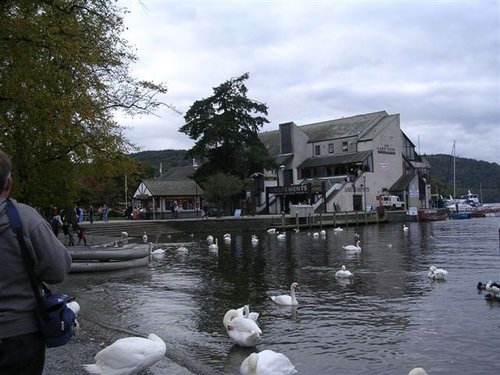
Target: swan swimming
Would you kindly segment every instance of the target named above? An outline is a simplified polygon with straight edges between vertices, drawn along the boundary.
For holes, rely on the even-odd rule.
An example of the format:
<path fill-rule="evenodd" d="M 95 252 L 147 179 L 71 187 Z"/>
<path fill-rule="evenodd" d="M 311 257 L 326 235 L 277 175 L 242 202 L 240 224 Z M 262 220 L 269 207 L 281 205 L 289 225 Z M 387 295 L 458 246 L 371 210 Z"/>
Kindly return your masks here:
<path fill-rule="evenodd" d="M 361 249 L 360 245 L 361 241 L 359 239 L 356 243 L 356 245 L 347 245 L 343 246 L 343 249 L 348 250 L 356 251 L 360 251 Z"/>
<path fill-rule="evenodd" d="M 253 245 L 257 245 L 259 241 L 258 237 L 254 234 L 253 234 L 251 238 L 251 241 Z"/>
<path fill-rule="evenodd" d="M 242 364 L 240 366 L 240 375 L 291 375 L 297 373 L 295 367 L 285 355 L 269 350 L 264 350 L 258 353 L 253 353 L 243 360 Z"/>
<path fill-rule="evenodd" d="M 343 228 L 339 227 L 335 227 L 337 228 L 334 228 L 334 232 L 339 232 L 343 231 Z"/>
<path fill-rule="evenodd" d="M 276 304 L 283 305 L 298 305 L 298 302 L 295 296 L 295 288 L 299 289 L 299 284 L 297 282 L 293 282 L 290 287 L 290 295 L 285 295 L 271 296 L 271 298 Z"/>
<path fill-rule="evenodd" d="M 210 244 L 209 246 L 209 250 L 214 251 L 218 251 L 218 238 L 215 238 L 215 243 Z"/>
<path fill-rule="evenodd" d="M 446 270 L 439 268 L 436 267 L 432 265 L 432 266 L 429 267 L 428 276 L 430 278 L 434 280 L 444 280 L 448 273 Z"/>
<path fill-rule="evenodd" d="M 407 374 L 410 375 L 427 375 L 427 373 L 423 368 L 419 367 L 413 369 Z"/>
<path fill-rule="evenodd" d="M 345 278 L 347 277 L 351 277 L 354 275 L 348 270 L 347 270 L 345 265 L 342 265 L 341 269 L 339 270 L 335 273 L 335 277 Z"/>
<path fill-rule="evenodd" d="M 409 230 L 409 226 L 408 228 L 404 223 L 403 226 L 403 231 L 406 232 Z"/>
<path fill-rule="evenodd" d="M 148 237 L 145 231 L 144 230 L 144 234 L 142 238 L 143 238 L 143 243 L 147 243 L 148 241 Z"/>
<path fill-rule="evenodd" d="M 223 324 L 229 337 L 239 346 L 248 347 L 252 347 L 257 345 L 261 338 L 262 332 L 256 322 L 252 319 L 248 319 L 243 316 L 241 312 L 235 309 L 231 309 L 226 312 L 223 319 Z"/>
<path fill-rule="evenodd" d="M 166 352 L 166 345 L 164 341 L 152 332 L 147 338 L 137 337 L 129 337 L 120 339 L 97 353 L 94 358 L 97 363 L 83 365 L 83 367 L 89 374 L 114 375 L 118 374 L 123 375 L 131 375 L 136 374 L 148 368 L 158 361 L 163 358 Z"/>
<path fill-rule="evenodd" d="M 486 296 L 497 298 L 500 294 L 500 284 L 492 281 L 492 279 L 485 284 L 479 282 L 477 286 L 478 290 L 486 290 L 489 294 Z"/>
<path fill-rule="evenodd" d="M 267 231 L 268 233 L 275 234 L 276 232 L 276 228 L 269 228 Z"/>

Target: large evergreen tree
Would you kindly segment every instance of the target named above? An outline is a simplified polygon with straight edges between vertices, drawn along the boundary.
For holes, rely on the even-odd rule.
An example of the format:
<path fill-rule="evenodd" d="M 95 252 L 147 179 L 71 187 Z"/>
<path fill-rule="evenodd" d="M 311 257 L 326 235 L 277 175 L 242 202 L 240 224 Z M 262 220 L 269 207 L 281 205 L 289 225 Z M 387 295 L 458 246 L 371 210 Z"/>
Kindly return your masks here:
<path fill-rule="evenodd" d="M 269 122 L 265 116 L 268 112 L 265 104 L 249 99 L 244 81 L 249 78 L 250 74 L 246 73 L 239 77 L 231 79 L 213 89 L 214 94 L 209 97 L 195 102 L 185 114 L 185 125 L 178 130 L 196 141 L 195 145 L 188 151 L 188 155 L 203 162 L 196 174 L 199 180 L 204 180 L 209 176 L 219 172 L 238 177 L 242 180 L 255 172 L 274 167 L 274 162 L 267 150 L 258 137 L 258 131 L 264 124 Z"/>
<path fill-rule="evenodd" d="M 149 82 L 137 82 L 129 75 L 129 66 L 136 60 L 130 48 L 120 35 L 124 29 L 122 10 L 111 1 L 91 0 L 47 0 L 43 1 L 21 0 L 3 0 L 0 4 L 0 147 L 12 157 L 14 166 L 14 197 L 35 205 L 46 206 L 54 202 L 69 203 L 78 193 L 81 173 L 104 179 L 135 169 L 129 158 L 124 156 L 135 148 L 124 135 L 123 130 L 114 120 L 115 111 L 120 109 L 131 115 L 150 112 L 162 103 L 155 98 L 157 94 L 166 92 L 165 87 Z"/>

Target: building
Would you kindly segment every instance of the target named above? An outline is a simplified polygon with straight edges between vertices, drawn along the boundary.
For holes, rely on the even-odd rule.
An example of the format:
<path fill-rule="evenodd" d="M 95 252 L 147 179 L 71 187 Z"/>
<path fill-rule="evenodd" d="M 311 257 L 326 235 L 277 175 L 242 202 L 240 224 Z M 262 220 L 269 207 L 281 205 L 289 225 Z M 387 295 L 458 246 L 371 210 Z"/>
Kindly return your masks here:
<path fill-rule="evenodd" d="M 398 195 L 407 207 L 425 207 L 431 194 L 426 183 L 430 169 L 428 164 L 417 155 L 415 146 L 400 128 L 400 114 L 389 115 L 386 111 L 377 112 L 299 126 L 293 122 L 281 123 L 278 130 L 260 133 L 259 137 L 279 166 L 279 171 L 266 171 L 252 175 L 254 181 L 252 195 L 257 212 L 264 213 L 290 212 L 291 207 L 303 204 L 313 206 L 313 213 L 343 211 L 371 210 L 379 205 L 378 198 L 384 194 Z"/>
<path fill-rule="evenodd" d="M 177 205 L 178 211 L 181 218 L 193 217 L 201 215 L 201 211 L 204 191 L 193 179 L 194 170 L 192 166 L 175 167 L 154 179 L 146 179 L 142 180 L 133 195 L 134 203 L 146 209 L 146 213 L 144 217 L 150 219 L 168 219 L 172 218 L 172 205 Z"/>

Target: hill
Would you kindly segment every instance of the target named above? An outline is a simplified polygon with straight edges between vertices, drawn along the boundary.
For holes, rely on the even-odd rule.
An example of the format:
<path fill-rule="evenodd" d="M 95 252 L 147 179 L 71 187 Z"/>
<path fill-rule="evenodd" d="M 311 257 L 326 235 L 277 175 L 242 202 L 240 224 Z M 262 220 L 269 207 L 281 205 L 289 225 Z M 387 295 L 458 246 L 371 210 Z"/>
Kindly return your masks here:
<path fill-rule="evenodd" d="M 464 158 L 455 157 L 455 190 L 457 195 L 466 194 L 468 190 L 479 195 L 482 202 L 496 203 L 500 203 L 500 164 Z M 451 155 L 441 154 L 435 154 L 433 155 L 421 155 L 429 161 L 431 168 L 431 181 L 432 193 L 436 193 L 436 190 L 445 197 L 453 193 L 453 160 Z M 186 158 L 186 150 L 162 150 L 158 151 L 144 151 L 130 155 L 133 157 L 149 164 L 154 168 L 158 175 L 160 163 L 163 173 L 174 167 L 191 165 L 192 161 Z"/>

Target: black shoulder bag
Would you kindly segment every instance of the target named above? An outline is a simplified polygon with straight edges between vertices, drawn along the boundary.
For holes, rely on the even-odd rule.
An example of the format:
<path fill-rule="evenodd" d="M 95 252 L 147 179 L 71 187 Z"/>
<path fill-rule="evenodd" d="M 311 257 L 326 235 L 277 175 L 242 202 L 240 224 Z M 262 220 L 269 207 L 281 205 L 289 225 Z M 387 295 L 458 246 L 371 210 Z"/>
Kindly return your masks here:
<path fill-rule="evenodd" d="M 31 286 L 37 301 L 37 317 L 41 333 L 45 341 L 46 347 L 55 347 L 65 345 L 74 335 L 74 328 L 76 324 L 76 317 L 74 312 L 66 305 L 75 299 L 63 294 L 53 294 L 43 282 L 39 282 L 33 270 L 33 262 L 25 243 L 22 231 L 22 224 L 17 209 L 9 198 L 7 201 L 7 213 L 12 229 L 16 234 L 29 277 Z M 42 296 L 39 287 L 40 283 L 44 293 Z"/>

